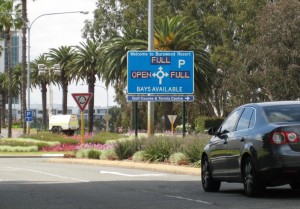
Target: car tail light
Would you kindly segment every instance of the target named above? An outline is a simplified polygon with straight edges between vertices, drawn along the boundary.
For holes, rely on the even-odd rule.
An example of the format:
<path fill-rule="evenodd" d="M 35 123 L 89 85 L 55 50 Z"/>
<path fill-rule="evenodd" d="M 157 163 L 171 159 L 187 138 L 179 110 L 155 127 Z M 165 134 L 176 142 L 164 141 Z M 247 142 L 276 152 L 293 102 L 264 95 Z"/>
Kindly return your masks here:
<path fill-rule="evenodd" d="M 270 140 L 272 144 L 280 144 L 291 143 L 295 143 L 299 142 L 299 138 L 297 134 L 298 133 L 292 132 L 287 132 L 284 131 L 280 132 L 274 132 L 271 136 Z"/>

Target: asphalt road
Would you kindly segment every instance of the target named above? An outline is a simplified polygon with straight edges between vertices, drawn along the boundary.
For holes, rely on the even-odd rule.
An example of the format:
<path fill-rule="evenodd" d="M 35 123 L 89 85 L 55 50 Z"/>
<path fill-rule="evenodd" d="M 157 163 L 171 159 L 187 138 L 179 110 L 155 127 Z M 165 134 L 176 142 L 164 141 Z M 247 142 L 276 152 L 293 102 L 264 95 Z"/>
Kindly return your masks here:
<path fill-rule="evenodd" d="M 258 198 L 249 198 L 244 196 L 241 184 L 233 184 L 223 183 L 220 192 L 216 193 L 207 193 L 202 190 L 199 176 L 176 174 L 148 171 L 148 170 L 105 167 L 97 165 L 93 165 L 57 163 L 49 162 L 45 159 L 7 158 L 0 158 L 0 209 L 117 209 L 153 209 L 196 209 L 200 208 L 217 209 L 231 208 L 242 209 L 257 209 L 300 208 L 300 192 L 294 192 L 287 187 L 283 187 L 268 189 L 264 197 Z"/>

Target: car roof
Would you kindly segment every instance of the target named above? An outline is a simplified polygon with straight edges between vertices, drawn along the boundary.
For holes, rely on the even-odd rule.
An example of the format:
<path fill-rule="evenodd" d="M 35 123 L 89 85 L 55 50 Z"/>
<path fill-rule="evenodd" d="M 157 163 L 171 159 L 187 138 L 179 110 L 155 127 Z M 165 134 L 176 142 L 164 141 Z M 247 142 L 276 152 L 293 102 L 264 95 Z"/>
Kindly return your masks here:
<path fill-rule="evenodd" d="M 242 107 L 250 106 L 263 107 L 273 106 L 282 105 L 293 105 L 297 104 L 300 105 L 300 101 L 274 101 L 270 102 L 266 102 L 256 103 L 251 103 L 243 105 Z"/>

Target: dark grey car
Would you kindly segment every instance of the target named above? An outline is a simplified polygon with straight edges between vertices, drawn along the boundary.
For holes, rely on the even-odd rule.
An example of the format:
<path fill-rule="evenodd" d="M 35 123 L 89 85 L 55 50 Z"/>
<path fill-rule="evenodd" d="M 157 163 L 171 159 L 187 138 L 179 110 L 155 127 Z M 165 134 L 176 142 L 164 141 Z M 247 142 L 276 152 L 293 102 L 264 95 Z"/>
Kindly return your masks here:
<path fill-rule="evenodd" d="M 282 101 L 280 102 L 273 102 L 246 104 L 235 109 L 226 119 L 218 129 L 210 129 L 209 134 L 214 135 L 206 146 L 202 155 L 201 167 L 202 169 L 202 185 L 205 191 L 210 192 L 215 192 L 219 190 L 222 181 L 227 182 L 239 182 L 244 184 L 244 190 L 247 196 L 258 196 L 262 194 L 267 187 L 288 184 L 294 189 L 300 189 L 300 144 L 299 140 L 300 130 L 300 102 L 296 101 Z"/>

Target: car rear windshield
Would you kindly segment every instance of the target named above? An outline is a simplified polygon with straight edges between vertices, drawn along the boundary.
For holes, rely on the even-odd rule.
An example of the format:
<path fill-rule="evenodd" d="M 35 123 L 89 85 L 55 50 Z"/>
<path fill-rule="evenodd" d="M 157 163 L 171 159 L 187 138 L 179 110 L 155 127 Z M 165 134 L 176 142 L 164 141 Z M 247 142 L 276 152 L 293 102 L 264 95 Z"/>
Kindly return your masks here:
<path fill-rule="evenodd" d="M 300 122 L 300 105 L 277 105 L 275 106 L 268 106 L 263 108 L 270 123 L 285 122 Z"/>

